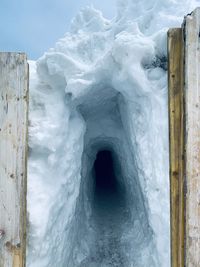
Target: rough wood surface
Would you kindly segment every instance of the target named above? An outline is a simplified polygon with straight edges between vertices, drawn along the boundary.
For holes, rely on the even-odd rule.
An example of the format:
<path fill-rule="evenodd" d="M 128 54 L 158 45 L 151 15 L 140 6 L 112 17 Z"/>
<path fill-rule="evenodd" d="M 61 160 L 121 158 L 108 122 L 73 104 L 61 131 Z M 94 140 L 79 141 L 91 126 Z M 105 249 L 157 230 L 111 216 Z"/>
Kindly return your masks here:
<path fill-rule="evenodd" d="M 183 51 L 183 33 L 181 28 L 177 28 L 169 30 L 168 35 L 168 61 L 169 65 L 168 70 L 169 98 L 169 118 L 170 140 L 170 189 L 171 211 L 171 267 L 184 267 L 184 120 L 183 113 L 184 115 L 183 104 L 183 62 L 184 58 Z"/>
<path fill-rule="evenodd" d="M 185 78 L 186 82 L 185 86 L 186 118 L 186 182 L 187 186 L 186 205 L 186 267 L 200 267 L 200 32 L 200 10 L 198 7 L 192 14 L 187 16 L 185 20 Z"/>
<path fill-rule="evenodd" d="M 1 232 L 0 245 L 0 267 L 25 267 L 26 231 L 26 191 L 27 173 L 26 169 L 27 155 L 27 133 L 28 93 L 28 66 L 25 54 L 19 53 L 0 53 L 0 228 Z"/>

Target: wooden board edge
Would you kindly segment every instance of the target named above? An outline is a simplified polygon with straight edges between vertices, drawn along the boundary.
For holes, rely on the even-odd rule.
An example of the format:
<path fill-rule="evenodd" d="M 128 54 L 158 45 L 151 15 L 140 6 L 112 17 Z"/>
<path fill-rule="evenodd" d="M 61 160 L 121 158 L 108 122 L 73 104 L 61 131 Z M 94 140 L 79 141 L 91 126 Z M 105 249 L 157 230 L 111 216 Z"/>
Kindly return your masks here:
<path fill-rule="evenodd" d="M 184 81 L 184 57 L 183 34 L 182 28 L 173 28 L 168 31 L 168 85 L 169 89 L 168 93 L 169 105 L 169 145 L 170 167 L 170 208 L 171 240 L 171 267 L 183 267 L 184 265 L 185 235 L 185 218 L 184 220 L 185 212 L 184 187 L 184 116 L 183 118 L 184 110 L 184 97 L 183 93 Z"/>

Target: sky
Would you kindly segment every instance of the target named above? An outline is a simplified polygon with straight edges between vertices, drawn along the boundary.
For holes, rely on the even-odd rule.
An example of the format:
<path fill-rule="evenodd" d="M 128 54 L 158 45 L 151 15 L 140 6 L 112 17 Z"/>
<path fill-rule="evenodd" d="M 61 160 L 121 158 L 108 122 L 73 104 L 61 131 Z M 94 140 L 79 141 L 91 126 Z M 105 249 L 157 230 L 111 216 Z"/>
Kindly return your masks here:
<path fill-rule="evenodd" d="M 82 8 L 91 4 L 96 8 L 102 11 L 106 18 L 112 18 L 116 12 L 116 0 L 0 0 L 0 51 L 6 51 L 23 52 L 27 53 L 29 59 L 34 60 L 42 56 L 45 51 L 54 46 L 54 45 L 58 39 L 63 37 L 70 27 L 70 21 L 78 12 Z"/>

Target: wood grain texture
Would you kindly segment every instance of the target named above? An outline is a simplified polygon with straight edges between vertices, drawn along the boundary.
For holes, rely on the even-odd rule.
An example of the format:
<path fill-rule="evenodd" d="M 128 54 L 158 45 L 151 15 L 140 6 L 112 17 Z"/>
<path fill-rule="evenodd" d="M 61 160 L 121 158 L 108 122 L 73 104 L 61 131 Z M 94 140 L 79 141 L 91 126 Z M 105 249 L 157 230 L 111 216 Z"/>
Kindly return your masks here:
<path fill-rule="evenodd" d="M 26 236 L 26 204 L 27 170 L 27 131 L 28 121 L 27 117 L 28 113 L 28 66 L 25 54 L 19 53 L 0 53 L 0 229 L 3 233 L 0 243 L 0 267 L 25 267 Z"/>
<path fill-rule="evenodd" d="M 170 29 L 168 33 L 168 69 L 169 101 L 169 124 L 170 134 L 169 138 L 170 142 L 170 184 L 171 218 L 171 267 L 184 267 L 184 120 L 183 97 L 183 88 L 184 84 L 183 77 L 184 79 L 183 66 L 184 55 L 183 46 L 183 33 L 181 28 L 176 28 L 174 29 Z"/>
<path fill-rule="evenodd" d="M 186 114 L 186 182 L 187 186 L 186 203 L 186 267 L 200 267 L 200 32 L 200 10 L 198 7 L 192 14 L 187 16 L 185 20 L 185 92 Z"/>

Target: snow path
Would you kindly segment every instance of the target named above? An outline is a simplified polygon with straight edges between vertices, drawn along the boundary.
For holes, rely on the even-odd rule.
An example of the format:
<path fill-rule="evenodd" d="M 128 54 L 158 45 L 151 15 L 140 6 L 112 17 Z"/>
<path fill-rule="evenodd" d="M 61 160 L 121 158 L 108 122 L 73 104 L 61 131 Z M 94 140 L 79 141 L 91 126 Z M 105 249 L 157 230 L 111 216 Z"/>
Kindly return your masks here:
<path fill-rule="evenodd" d="M 126 258 L 121 248 L 122 246 L 121 241 L 122 227 L 127 221 L 127 217 L 126 204 L 124 199 L 120 194 L 120 192 L 112 191 L 108 189 L 107 192 L 100 191 L 96 191 L 94 199 L 93 212 L 93 223 L 96 230 L 96 243 L 94 248 L 90 255 L 89 260 L 88 258 L 83 266 L 94 267 L 92 266 L 101 267 L 113 266 L 120 267 L 126 266 Z"/>

